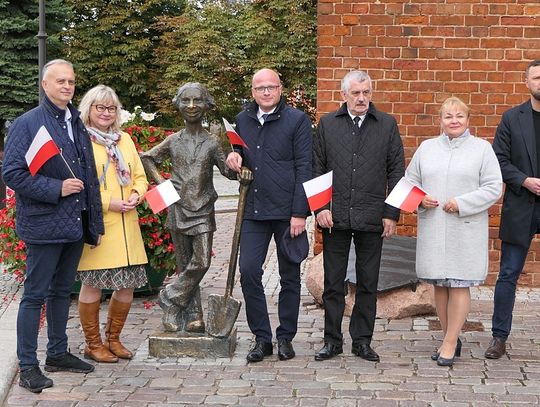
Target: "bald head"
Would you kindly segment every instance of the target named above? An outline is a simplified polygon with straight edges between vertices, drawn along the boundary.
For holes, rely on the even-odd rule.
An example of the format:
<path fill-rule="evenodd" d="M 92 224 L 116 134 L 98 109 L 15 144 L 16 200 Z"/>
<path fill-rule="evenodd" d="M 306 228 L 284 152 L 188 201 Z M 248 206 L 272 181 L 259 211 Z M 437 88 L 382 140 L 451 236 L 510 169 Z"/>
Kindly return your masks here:
<path fill-rule="evenodd" d="M 270 112 L 278 105 L 281 95 L 281 82 L 277 72 L 268 68 L 259 69 L 253 76 L 252 83 L 252 95 L 261 110 L 265 112 Z"/>

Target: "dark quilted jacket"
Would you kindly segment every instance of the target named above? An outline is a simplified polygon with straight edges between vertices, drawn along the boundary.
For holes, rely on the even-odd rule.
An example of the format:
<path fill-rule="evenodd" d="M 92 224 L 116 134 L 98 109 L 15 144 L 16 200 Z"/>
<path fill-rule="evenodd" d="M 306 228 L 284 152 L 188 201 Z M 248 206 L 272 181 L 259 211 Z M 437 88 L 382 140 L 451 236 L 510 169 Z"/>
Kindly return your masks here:
<path fill-rule="evenodd" d="M 263 127 L 257 118 L 258 105 L 252 102 L 236 117 L 236 130 L 250 148 L 238 150 L 243 157 L 243 164 L 252 170 L 254 178 L 247 195 L 244 215 L 244 219 L 261 220 L 289 220 L 291 216 L 300 217 L 306 217 L 309 213 L 307 200 L 302 183 L 310 179 L 312 172 L 312 129 L 311 122 L 306 114 L 285 104 L 282 100 L 274 112 L 266 120 Z"/>
<path fill-rule="evenodd" d="M 17 118 L 10 127 L 5 148 L 3 171 L 4 183 L 16 192 L 16 230 L 19 237 L 27 243 L 34 244 L 62 243 L 80 240 L 84 236 L 86 242 L 95 245 L 99 234 L 104 234 L 100 193 L 91 143 L 84 126 L 79 118 L 79 112 L 71 106 L 73 134 L 79 135 L 81 153 L 77 156 L 77 150 L 69 138 L 64 119 L 65 113 L 44 97 L 43 102 L 37 107 Z M 35 176 L 31 176 L 25 159 L 25 155 L 38 130 L 43 124 L 46 128 L 77 177 L 85 182 L 85 193 L 77 194 L 61 197 L 62 180 L 72 177 L 60 155 L 54 156 L 44 164 Z M 84 228 L 81 211 L 86 206 L 88 221 Z"/>
<path fill-rule="evenodd" d="M 398 220 L 400 211 L 384 203 L 387 193 L 394 187 L 404 174 L 404 155 L 402 143 L 396 121 L 392 116 L 379 111 L 371 103 L 360 130 L 356 127 L 348 113 L 345 103 L 339 110 L 325 115 L 321 118 L 314 141 L 313 176 L 318 176 L 333 170 L 332 216 L 335 228 L 375 232 L 382 232 L 382 218 Z"/>

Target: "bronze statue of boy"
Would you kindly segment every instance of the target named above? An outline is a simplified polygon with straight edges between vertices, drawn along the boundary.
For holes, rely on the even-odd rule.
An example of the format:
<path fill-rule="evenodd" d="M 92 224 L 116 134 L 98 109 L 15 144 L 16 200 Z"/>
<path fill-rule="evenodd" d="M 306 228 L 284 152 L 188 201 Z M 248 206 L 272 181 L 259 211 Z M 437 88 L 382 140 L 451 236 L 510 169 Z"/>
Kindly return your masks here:
<path fill-rule="evenodd" d="M 216 106 L 214 100 L 205 87 L 198 83 L 187 83 L 179 88 L 173 102 L 178 108 L 185 121 L 185 128 L 171 135 L 158 145 L 140 156 L 148 176 L 160 183 L 165 181 L 156 167 L 169 158 L 172 164 L 171 180 L 181 199 L 169 208 L 167 223 L 175 248 L 177 264 L 180 271 L 178 277 L 161 290 L 158 301 L 163 310 L 163 324 L 166 331 L 205 332 L 205 327 L 203 317 L 199 284 L 210 266 L 213 234 L 216 229 L 214 204 L 218 197 L 213 184 L 213 167 L 217 166 L 223 175 L 233 180 L 238 176 L 225 165 L 226 156 L 218 139 L 203 128 L 202 123 L 205 113 Z"/>

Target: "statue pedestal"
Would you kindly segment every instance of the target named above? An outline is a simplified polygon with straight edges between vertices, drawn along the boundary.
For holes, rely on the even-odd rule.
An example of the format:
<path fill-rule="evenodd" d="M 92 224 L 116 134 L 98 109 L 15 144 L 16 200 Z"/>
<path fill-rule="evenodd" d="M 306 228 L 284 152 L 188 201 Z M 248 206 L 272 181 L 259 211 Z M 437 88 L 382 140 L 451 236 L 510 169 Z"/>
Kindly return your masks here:
<path fill-rule="evenodd" d="M 182 332 L 159 332 L 149 336 L 149 355 L 155 357 L 161 358 L 170 357 L 180 357 L 184 356 L 198 358 L 212 357 L 216 358 L 225 357 L 232 357 L 236 348 L 237 338 L 237 330 L 235 327 L 227 338 L 217 338 L 204 334 L 198 334 Z"/>

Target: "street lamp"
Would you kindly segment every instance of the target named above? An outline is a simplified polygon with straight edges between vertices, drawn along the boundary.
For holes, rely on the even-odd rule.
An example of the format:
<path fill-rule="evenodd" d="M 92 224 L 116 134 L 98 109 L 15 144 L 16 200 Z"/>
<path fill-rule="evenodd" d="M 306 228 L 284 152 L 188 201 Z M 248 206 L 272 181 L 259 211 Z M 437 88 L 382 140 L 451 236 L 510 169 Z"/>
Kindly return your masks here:
<path fill-rule="evenodd" d="M 38 84 L 39 96 L 40 102 L 43 97 L 43 90 L 41 86 L 42 74 L 42 69 L 45 64 L 46 56 L 46 42 L 47 36 L 46 31 L 45 4 L 45 0 L 39 0 L 39 30 L 37 35 L 38 41 L 38 57 L 39 77 Z"/>

